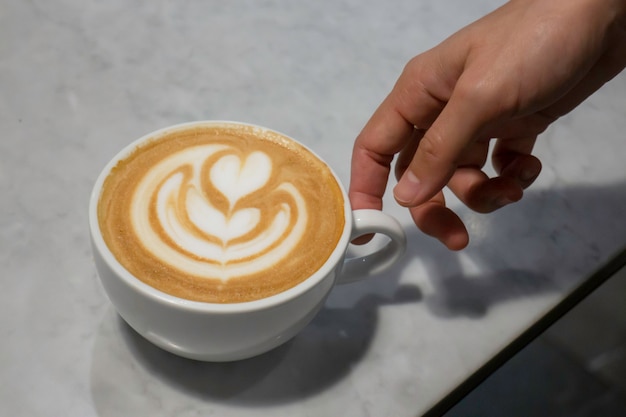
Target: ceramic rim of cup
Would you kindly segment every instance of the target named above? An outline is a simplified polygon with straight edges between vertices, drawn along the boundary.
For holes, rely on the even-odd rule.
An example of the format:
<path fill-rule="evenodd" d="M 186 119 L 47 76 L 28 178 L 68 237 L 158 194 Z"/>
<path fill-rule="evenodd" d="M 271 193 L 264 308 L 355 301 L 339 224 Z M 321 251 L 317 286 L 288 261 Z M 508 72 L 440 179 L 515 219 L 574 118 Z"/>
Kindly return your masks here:
<path fill-rule="evenodd" d="M 96 250 L 100 253 L 105 263 L 124 281 L 136 291 L 143 294 L 155 301 L 177 308 L 201 312 L 224 313 L 236 313 L 262 310 L 288 301 L 306 292 L 336 268 L 340 271 L 341 267 L 340 262 L 348 246 L 352 227 L 352 212 L 347 193 L 338 177 L 332 168 L 312 150 L 300 142 L 281 132 L 254 124 L 232 121 L 209 120 L 183 123 L 162 128 L 147 134 L 132 142 L 122 149 L 107 163 L 98 176 L 92 190 L 89 205 L 89 223 L 91 238 Z M 269 132 L 283 136 L 302 146 L 324 164 L 333 176 L 341 191 L 344 202 L 344 227 L 338 243 L 324 264 L 314 273 L 303 281 L 288 289 L 276 294 L 257 300 L 233 303 L 212 303 L 185 299 L 161 291 L 145 283 L 126 270 L 113 254 L 105 242 L 100 231 L 97 212 L 102 185 L 112 168 L 122 159 L 148 140 L 155 139 L 176 130 L 186 129 L 195 126 L 223 126 L 234 125 L 250 127 L 265 132 Z"/>

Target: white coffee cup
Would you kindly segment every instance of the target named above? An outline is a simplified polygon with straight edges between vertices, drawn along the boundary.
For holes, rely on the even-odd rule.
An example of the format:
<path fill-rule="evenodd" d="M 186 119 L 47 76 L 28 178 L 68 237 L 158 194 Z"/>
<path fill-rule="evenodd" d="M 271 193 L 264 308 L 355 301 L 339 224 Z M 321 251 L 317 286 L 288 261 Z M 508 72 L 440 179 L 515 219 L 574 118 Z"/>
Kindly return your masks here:
<path fill-rule="evenodd" d="M 261 299 L 247 302 L 223 304 L 192 301 L 176 297 L 153 288 L 135 277 L 120 264 L 105 243 L 98 222 L 98 202 L 104 181 L 114 166 L 142 143 L 169 129 L 209 123 L 232 123 L 234 122 L 194 122 L 167 128 L 148 134 L 127 146 L 107 164 L 95 182 L 89 203 L 89 225 L 96 268 L 105 292 L 121 317 L 137 332 L 156 345 L 179 356 L 206 361 L 232 361 L 256 356 L 280 345 L 294 336 L 310 322 L 323 305 L 334 285 L 360 280 L 376 274 L 395 263 L 406 250 L 406 239 L 403 229 L 393 217 L 376 210 L 352 210 L 346 193 L 335 173 L 333 174 L 343 193 L 345 225 L 338 243 L 322 267 L 302 282 L 283 292 Z M 363 257 L 346 259 L 346 252 L 351 241 L 356 237 L 378 232 L 389 237 L 389 241 L 382 247 Z"/>

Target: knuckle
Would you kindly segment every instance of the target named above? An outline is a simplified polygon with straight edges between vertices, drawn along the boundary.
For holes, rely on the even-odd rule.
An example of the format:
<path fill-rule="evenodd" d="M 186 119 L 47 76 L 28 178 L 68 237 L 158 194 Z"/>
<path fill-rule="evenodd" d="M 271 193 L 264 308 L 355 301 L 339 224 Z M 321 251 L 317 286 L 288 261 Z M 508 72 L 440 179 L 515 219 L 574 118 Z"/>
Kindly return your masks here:
<path fill-rule="evenodd" d="M 485 121 L 494 121 L 503 117 L 509 116 L 514 114 L 518 106 L 517 99 L 518 95 L 511 91 L 511 87 L 503 84 L 502 81 L 496 80 L 490 77 L 484 77 L 480 78 L 472 77 L 460 81 L 455 88 L 455 94 L 459 101 L 466 103 L 478 115 Z"/>
<path fill-rule="evenodd" d="M 450 143 L 448 143 L 446 135 L 434 125 L 423 138 L 418 147 L 419 159 L 420 164 L 426 165 L 431 169 L 436 168 L 438 171 L 443 170 L 450 171 L 461 165 L 462 160 L 466 157 L 467 151 L 460 151 Z M 467 159 L 469 165 L 476 165 L 476 158 Z"/>
<path fill-rule="evenodd" d="M 494 93 L 492 85 L 484 81 L 470 82 L 466 80 L 458 83 L 455 89 L 455 94 L 457 94 L 460 99 L 466 102 L 475 104 L 492 102 L 494 95 Z"/>
<path fill-rule="evenodd" d="M 405 65 L 403 72 L 409 74 L 412 76 L 421 73 L 424 66 L 423 61 L 423 56 L 421 55 L 417 55 L 409 60 Z"/>
<path fill-rule="evenodd" d="M 442 150 L 444 147 L 444 140 L 442 136 L 433 128 L 428 132 L 429 134 L 423 138 L 418 147 L 418 151 L 422 159 L 422 162 L 429 163 L 439 163 L 443 162 L 443 155 Z"/>

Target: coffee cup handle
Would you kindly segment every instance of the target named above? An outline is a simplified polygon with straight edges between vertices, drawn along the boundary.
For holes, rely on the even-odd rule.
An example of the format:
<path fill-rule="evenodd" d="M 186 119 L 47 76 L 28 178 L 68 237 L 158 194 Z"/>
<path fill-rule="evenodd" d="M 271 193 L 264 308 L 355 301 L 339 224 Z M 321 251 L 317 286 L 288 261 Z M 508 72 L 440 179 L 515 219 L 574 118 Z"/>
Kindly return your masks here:
<path fill-rule="evenodd" d="M 390 267 L 403 255 L 406 250 L 406 236 L 402 227 L 396 219 L 378 210 L 367 209 L 353 210 L 353 227 L 350 240 L 367 234 L 378 233 L 386 235 L 390 240 L 381 248 L 365 256 L 353 258 L 347 258 L 344 262 L 342 271 L 338 278 L 337 283 L 342 284 L 357 281 L 379 273 Z"/>

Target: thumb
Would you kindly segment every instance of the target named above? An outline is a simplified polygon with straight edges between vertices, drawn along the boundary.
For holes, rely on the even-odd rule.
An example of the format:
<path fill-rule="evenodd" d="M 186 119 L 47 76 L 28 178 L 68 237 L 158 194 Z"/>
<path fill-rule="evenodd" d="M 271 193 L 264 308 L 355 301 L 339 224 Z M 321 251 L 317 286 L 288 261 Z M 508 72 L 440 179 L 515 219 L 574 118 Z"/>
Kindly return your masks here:
<path fill-rule="evenodd" d="M 442 142 L 441 137 L 433 134 L 426 134 L 419 143 L 415 154 L 411 162 L 400 178 L 393 192 L 395 198 L 399 204 L 408 207 L 415 207 L 427 201 L 446 185 L 457 165 L 445 153 L 445 148 L 446 144 Z"/>
<path fill-rule="evenodd" d="M 429 200 L 446 186 L 456 169 L 461 156 L 479 134 L 490 119 L 497 116 L 486 111 L 493 102 L 478 99 L 474 94 L 476 91 L 460 93 L 458 84 L 449 101 L 440 114 L 419 142 L 417 149 L 409 165 L 394 189 L 394 196 L 398 203 L 407 207 L 415 207 Z"/>

